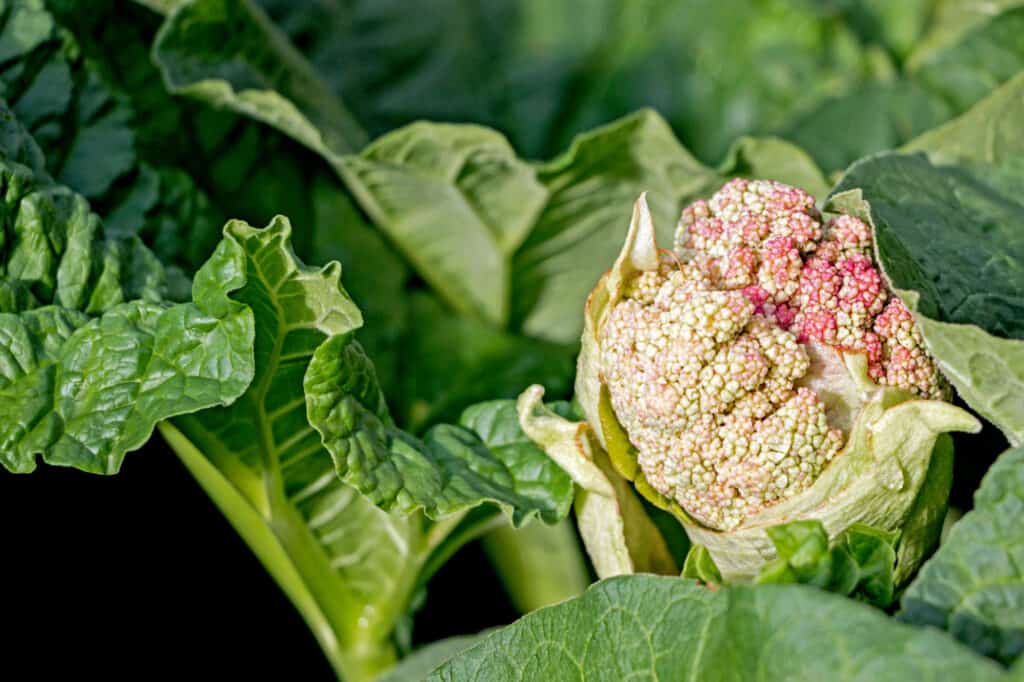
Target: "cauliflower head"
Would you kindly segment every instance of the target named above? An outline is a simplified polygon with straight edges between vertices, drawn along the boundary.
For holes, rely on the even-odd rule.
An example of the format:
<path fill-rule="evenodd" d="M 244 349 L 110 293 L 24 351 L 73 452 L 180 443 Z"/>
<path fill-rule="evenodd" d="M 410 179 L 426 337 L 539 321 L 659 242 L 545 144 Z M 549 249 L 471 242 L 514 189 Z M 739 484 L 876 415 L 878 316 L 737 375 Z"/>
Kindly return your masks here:
<path fill-rule="evenodd" d="M 582 408 L 616 469 L 652 502 L 675 513 L 694 540 L 705 545 L 727 578 L 746 577 L 775 555 L 764 528 L 799 519 L 820 519 L 832 537 L 858 522 L 901 534 L 902 575 L 907 575 L 935 541 L 948 498 L 952 454 L 946 431 L 978 429 L 975 418 L 948 403 L 951 391 L 926 348 L 911 311 L 888 286 L 874 259 L 872 229 L 859 215 L 821 215 L 809 193 L 774 181 L 735 179 L 706 200 L 699 200 L 682 210 L 672 250 L 659 248 L 644 196 L 638 202 L 622 254 L 588 299 L 576 390 Z"/>

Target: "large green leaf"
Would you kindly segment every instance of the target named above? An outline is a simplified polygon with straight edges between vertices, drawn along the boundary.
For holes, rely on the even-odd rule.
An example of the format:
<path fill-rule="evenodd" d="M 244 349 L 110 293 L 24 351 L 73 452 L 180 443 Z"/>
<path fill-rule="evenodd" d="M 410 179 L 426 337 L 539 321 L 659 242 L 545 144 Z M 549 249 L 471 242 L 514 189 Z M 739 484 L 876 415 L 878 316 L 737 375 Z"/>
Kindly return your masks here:
<path fill-rule="evenodd" d="M 454 309 L 483 318 L 492 324 L 503 325 L 507 318 L 510 293 L 508 259 L 528 233 L 547 195 L 530 167 L 516 158 L 513 151 L 501 134 L 481 127 L 420 123 L 403 128 L 376 141 L 360 155 L 346 157 L 339 166 L 347 184 L 371 218 L 397 244 L 406 257 Z"/>
<path fill-rule="evenodd" d="M 567 515 L 572 498 L 572 481 L 534 445 L 527 440 L 488 447 L 474 428 L 493 427 L 496 416 L 487 413 L 504 410 L 506 423 L 513 416 L 511 404 L 491 403 L 467 422 L 473 429 L 441 423 L 427 432 L 421 441 L 403 432 L 393 424 L 371 364 L 358 344 L 346 336 L 335 336 L 316 350 L 304 382 L 309 421 L 322 435 L 323 443 L 334 459 L 339 475 L 384 509 L 409 513 L 422 509 L 430 518 L 439 519 L 460 513 L 484 503 L 493 503 L 506 510 L 517 527 L 534 515 L 551 524 Z"/>
<path fill-rule="evenodd" d="M 902 608 L 898 618 L 910 623 L 942 628 L 981 653 L 1009 664 L 1024 652 L 1024 529 L 1019 521 L 1024 508 L 1024 449 L 1018 448 L 1004 453 L 986 475 L 981 487 L 975 494 L 975 507 L 955 524 L 948 538 L 933 558 L 926 563 L 901 600 Z"/>
<path fill-rule="evenodd" d="M 756 680 L 944 680 L 948 679 L 1001 680 L 1005 675 L 995 663 L 975 655 L 943 634 L 895 623 L 875 609 L 801 585 L 723 587 L 714 592 L 684 579 L 648 576 L 627 576 L 602 581 L 580 597 L 526 616 L 455 657 L 432 674 L 429 679 L 441 681 L 546 679 L 601 680 L 645 679 Z"/>
<path fill-rule="evenodd" d="M 59 26 L 40 0 L 8 0 L 0 15 L 0 88 L 11 109 L 40 145 L 47 169 L 62 183 L 85 196 L 104 219 L 108 234 L 120 236 L 139 235 L 167 265 L 182 265 L 190 274 L 205 261 L 218 241 L 224 217 L 180 169 L 166 165 L 163 158 L 153 164 L 142 159 L 137 146 L 137 115 L 128 98 L 109 87 L 100 77 L 94 64 L 84 58 L 75 40 Z M 18 159 L 38 169 L 42 165 Z"/>
<path fill-rule="evenodd" d="M 13 472 L 34 470 L 36 454 L 48 462 L 100 473 L 115 473 L 126 453 L 146 443 L 156 423 L 171 416 L 235 401 L 253 377 L 253 321 L 251 311 L 227 297 L 243 283 L 238 254 L 226 246 L 218 250 L 200 271 L 192 289 L 193 302 L 174 305 L 165 302 L 166 278 L 161 264 L 138 239 L 109 237 L 83 197 L 7 157 L 8 148 L 21 155 L 33 143 L 5 108 L 1 109 L 9 127 L 0 154 L 0 176 L 6 189 L 2 210 L 8 217 L 0 233 L 3 255 L 0 264 L 0 425 L 0 462 Z"/>
<path fill-rule="evenodd" d="M 405 3 L 389 0 L 325 0 L 315 3 L 260 0 L 366 125 L 380 132 L 420 119 L 476 122 L 502 129 L 525 157 L 540 158 L 557 152 L 579 133 L 648 105 L 657 107 L 699 157 L 709 162 L 719 159 L 737 136 L 774 131 L 793 115 L 863 79 L 869 67 L 867 52 L 831 6 L 825 10 L 792 0 L 659 1 L 638 3 L 624 0 L 571 0 L 554 3 L 543 0 L 430 0 L 420 3 L 421 12 L 409 12 Z"/>
<path fill-rule="evenodd" d="M 793 141 L 809 151 L 820 165 L 829 172 L 839 170 L 865 155 L 890 149 L 947 120 L 952 113 L 950 105 L 934 95 L 915 81 L 898 77 L 890 82 L 871 82 L 843 95 L 822 101 L 813 109 L 796 116 L 778 133 L 783 137 Z"/>
<path fill-rule="evenodd" d="M 1019 227 L 1024 221 L 1024 165 L 1018 152 L 1024 99 L 1024 74 L 1007 83 L 965 115 L 908 146 L 929 154 L 883 154 L 854 164 L 833 192 L 833 203 L 864 215 L 874 226 L 879 259 L 888 278 L 917 312 L 921 331 L 942 368 L 969 405 L 998 425 L 1015 444 L 1024 438 L 1024 262 L 1024 238 Z"/>
<path fill-rule="evenodd" d="M 160 30 L 153 47 L 154 59 L 170 92 L 203 99 L 215 106 L 228 108 L 272 126 L 319 153 L 329 155 L 358 151 L 366 141 L 365 133 L 339 100 L 329 90 L 305 59 L 257 6 L 246 0 L 191 0 L 177 4 Z"/>
<path fill-rule="evenodd" d="M 307 260 L 319 262 L 336 259 L 347 269 L 346 286 L 366 316 L 367 326 L 359 332 L 361 341 L 371 352 L 388 395 L 397 395 L 401 338 L 405 328 L 406 309 L 402 294 L 410 270 L 361 214 L 333 170 L 321 157 L 269 126 L 229 110 L 216 110 L 202 103 L 166 93 L 159 70 L 150 62 L 150 46 L 162 18 L 128 1 L 98 0 L 87 5 L 60 0 L 52 3 L 63 28 L 76 36 L 91 68 L 107 83 L 126 95 L 136 113 L 130 122 L 140 155 L 150 162 L 156 160 L 184 169 L 202 190 L 212 196 L 223 213 L 263 225 L 280 212 L 302 227 L 293 235 L 296 251 Z M 167 231 L 189 249 L 205 258 L 208 245 L 180 227 Z M 190 206 L 181 195 L 163 186 L 151 189 L 160 202 L 175 206 Z M 144 199 L 154 195 L 148 191 L 138 193 Z M 184 225 L 195 225 L 199 222 L 184 220 Z"/>
<path fill-rule="evenodd" d="M 388 665 L 394 656 L 389 639 L 394 624 L 408 606 L 427 541 L 421 518 L 388 516 L 338 479 L 331 458 L 306 420 L 302 378 L 315 349 L 329 338 L 347 338 L 363 321 L 341 284 L 337 262 L 322 269 L 305 268 L 293 255 L 289 241 L 291 229 L 287 219 L 279 218 L 262 231 L 235 220 L 226 227 L 226 240 L 242 253 L 245 284 L 233 296 L 255 313 L 255 377 L 246 393 L 230 407 L 207 410 L 174 420 L 169 442 L 236 526 L 249 528 L 246 540 L 296 604 L 339 673 L 363 677 Z"/>

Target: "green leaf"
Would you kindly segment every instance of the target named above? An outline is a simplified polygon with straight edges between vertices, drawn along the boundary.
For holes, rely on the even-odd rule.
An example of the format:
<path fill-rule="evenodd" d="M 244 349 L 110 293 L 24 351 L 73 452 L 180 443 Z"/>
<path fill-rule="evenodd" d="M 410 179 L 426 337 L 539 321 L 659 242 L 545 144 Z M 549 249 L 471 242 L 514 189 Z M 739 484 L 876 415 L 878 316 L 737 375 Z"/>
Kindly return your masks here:
<path fill-rule="evenodd" d="M 790 121 L 780 134 L 808 149 L 827 171 L 841 169 L 864 155 L 894 148 L 964 112 L 1024 68 L 1024 50 L 1018 38 L 1024 24 L 1024 10 L 1013 10 L 997 14 L 999 2 L 983 8 L 977 4 L 972 15 L 979 23 L 955 23 L 957 32 L 926 52 L 917 51 L 910 64 L 895 77 L 879 81 L 867 82 L 839 96 L 827 99 Z M 938 23 L 945 21 L 942 15 L 956 3 L 945 3 L 936 19 Z M 905 7 L 912 3 L 885 3 L 892 7 Z M 965 25 L 974 27 L 960 34 Z M 963 9 L 970 4 L 957 1 Z"/>
<path fill-rule="evenodd" d="M 833 192 L 832 203 L 863 215 L 874 225 L 879 260 L 887 277 L 911 307 L 917 310 L 920 327 L 935 358 L 965 400 L 985 417 L 998 425 L 1012 442 L 1019 443 L 1024 436 L 1024 294 L 1018 285 L 1024 275 L 1024 238 L 1018 226 L 1024 221 L 1024 164 L 1014 151 L 1018 146 L 1024 87 L 1024 77 L 1020 75 L 959 119 L 909 145 L 928 154 L 884 154 L 853 165 Z M 957 138 L 960 131 L 971 131 L 964 141 Z"/>
<path fill-rule="evenodd" d="M 926 563 L 901 600 L 900 620 L 918 625 L 928 625 L 943 629 L 979 652 L 1008 664 L 1019 658 L 1024 649 L 1024 530 L 1019 522 L 1024 508 L 1024 449 L 1016 448 L 1002 454 L 987 474 L 975 496 L 974 508 L 954 525 L 947 540 L 931 560 Z"/>
<path fill-rule="evenodd" d="M 315 350 L 329 338 L 347 338 L 363 323 L 360 313 L 342 286 L 337 262 L 320 269 L 303 266 L 291 252 L 289 221 L 280 217 L 261 231 L 236 220 L 227 225 L 224 244 L 242 254 L 240 269 L 245 283 L 232 297 L 252 310 L 255 316 L 255 377 L 245 394 L 230 407 L 211 409 L 175 419 L 169 442 L 233 523 L 251 529 L 243 535 L 301 612 L 339 673 L 359 679 L 390 665 L 395 655 L 389 637 L 396 621 L 407 609 L 427 547 L 422 518 L 388 516 L 337 478 L 331 458 L 307 421 L 302 379 Z"/>
<path fill-rule="evenodd" d="M 1011 79 L 1024 69 L 1024 41 L 1019 40 L 1024 28 L 1024 6 L 1001 13 L 961 37 L 957 44 L 949 48 L 921 55 L 914 64 L 913 77 L 934 93 L 950 104 L 954 112 L 963 112 L 992 92 L 994 87 Z"/>
<path fill-rule="evenodd" d="M 822 172 L 807 153 L 795 145 L 782 139 L 771 137 L 758 138 L 744 137 L 735 141 L 717 171 L 725 177 L 742 177 L 773 180 L 801 188 L 819 199 L 827 194 L 829 185 Z"/>
<path fill-rule="evenodd" d="M 891 82 L 867 83 L 846 94 L 824 100 L 814 108 L 793 118 L 778 134 L 807 150 L 826 172 L 841 170 L 863 156 L 893 148 L 949 119 L 953 112 L 948 104 L 910 78 L 899 78 Z"/>
<path fill-rule="evenodd" d="M 524 385 L 538 383 L 546 387 L 553 397 L 570 395 L 575 366 L 576 347 L 566 344 L 555 344 L 499 330 L 478 320 L 455 315 L 443 309 L 437 301 L 422 294 L 410 296 L 410 332 L 405 341 L 404 350 L 409 358 L 403 371 L 402 389 L 394 394 L 384 392 L 391 398 L 402 423 L 410 432 L 418 432 L 428 425 L 443 421 L 456 421 L 465 405 L 490 399 L 516 397 Z"/>
<path fill-rule="evenodd" d="M 390 134 L 372 143 L 361 155 L 344 157 L 339 168 L 349 187 L 374 222 L 396 243 L 406 257 L 455 310 L 477 316 L 500 327 L 507 319 L 510 294 L 508 260 L 529 231 L 547 195 L 531 167 L 516 158 L 511 147 L 500 133 L 476 126 L 417 123 Z"/>
<path fill-rule="evenodd" d="M 260 9 L 247 0 L 194 0 L 179 3 L 171 12 L 156 38 L 153 47 L 153 56 L 169 91 L 205 100 L 215 107 L 224 107 L 272 126 L 316 152 L 327 156 L 357 151 L 366 141 L 365 134 L 343 105 L 328 89 L 305 59 L 278 30 Z"/>
<path fill-rule="evenodd" d="M 34 0 L 12 0 L 0 17 L 0 52 L 8 57 L 0 69 L 0 88 L 11 109 L 39 145 L 25 139 L 7 139 L 3 145 L 9 156 L 41 173 L 44 153 L 46 168 L 62 183 L 89 199 L 93 208 L 104 220 L 109 235 L 116 236 L 139 235 L 165 264 L 182 266 L 190 274 L 207 259 L 219 239 L 224 217 L 181 169 L 167 165 L 164 158 L 144 160 L 138 148 L 136 128 L 139 118 L 127 97 L 104 82 L 94 63 L 84 58 L 73 36 L 61 29 L 42 3 Z M 187 286 L 179 286 L 174 298 L 187 298 Z M 21 151 L 11 146 L 15 143 L 25 146 Z"/>
<path fill-rule="evenodd" d="M 701 164 L 680 145 L 663 119 L 651 110 L 645 110 L 578 137 L 566 153 L 538 168 L 539 177 L 551 195 L 532 232 L 514 259 L 512 290 L 517 292 L 512 316 L 528 334 L 558 342 L 574 342 L 582 331 L 582 311 L 587 294 L 617 255 L 633 202 L 642 191 L 648 191 L 655 222 L 665 230 L 662 241 L 670 241 L 672 228 L 683 206 L 694 198 L 710 193 L 722 182 L 718 174 Z"/>
<path fill-rule="evenodd" d="M 88 4 L 60 2 L 51 3 L 65 31 L 73 32 L 88 59 L 86 65 L 101 75 L 105 84 L 128 95 L 135 114 L 131 122 L 140 155 L 151 163 L 155 160 L 184 170 L 197 186 L 216 199 L 219 210 L 254 224 L 265 224 L 280 213 L 304 228 L 293 235 L 294 246 L 301 257 L 319 262 L 336 259 L 347 269 L 346 285 L 367 318 L 367 326 L 359 332 L 360 341 L 370 350 L 389 395 L 398 395 L 400 345 L 407 321 L 403 293 L 410 270 L 376 230 L 364 219 L 334 171 L 323 158 L 269 126 L 228 110 L 216 110 L 202 103 L 167 94 L 159 71 L 150 61 L 150 46 L 162 18 L 130 3 L 97 0 Z M 204 227 L 198 213 L 184 210 L 182 219 L 174 221 L 174 229 L 163 229 L 169 221 L 154 221 L 163 231 L 151 241 L 166 260 L 164 246 L 184 249 L 188 260 L 198 253 L 200 263 L 212 247 L 202 236 Z M 140 183 L 141 190 L 129 193 L 124 203 L 133 210 L 157 202 L 149 212 L 160 211 L 164 205 L 184 209 L 199 206 L 161 176 L 161 185 Z M 116 211 L 118 233 L 130 230 L 132 211 Z"/>
<path fill-rule="evenodd" d="M 714 592 L 684 579 L 648 576 L 626 576 L 602 581 L 578 598 L 528 615 L 447 662 L 428 679 L 440 681 L 538 679 L 611 679 L 792 680 L 871 680 L 946 679 L 1001 680 L 1005 675 L 995 663 L 976 656 L 941 633 L 897 624 L 875 609 L 803 586 L 724 587 Z"/>
<path fill-rule="evenodd" d="M 927 30 L 907 60 L 911 68 L 940 50 L 947 49 L 955 45 L 966 35 L 982 26 L 993 17 L 1002 12 L 1021 5 L 1021 0 L 938 0 L 934 4 L 933 13 Z"/>
<path fill-rule="evenodd" d="M 17 163 L 0 163 L 2 182 L 8 189 L 3 201 L 8 220 L 0 236 L 4 251 L 0 266 L 0 397 L 0 460 L 11 472 L 33 471 L 38 454 L 48 463 L 108 474 L 117 472 L 125 454 L 146 443 L 156 423 L 171 416 L 231 403 L 245 390 L 253 376 L 253 321 L 251 311 L 227 297 L 243 283 L 236 252 L 220 248 L 200 271 L 192 290 L 193 302 L 175 305 L 164 302 L 166 274 L 151 252 L 136 239 L 110 238 L 84 198 Z"/>
<path fill-rule="evenodd" d="M 306 374 L 304 385 L 310 423 L 320 432 L 325 447 L 331 453 L 340 476 L 385 510 L 408 512 L 423 509 L 427 516 L 436 520 L 487 503 L 496 504 L 507 512 L 517 527 L 535 514 L 550 524 L 566 516 L 572 497 L 572 482 L 532 444 L 523 441 L 487 447 L 476 431 L 443 423 L 430 429 L 421 441 L 399 430 L 392 421 L 374 375 L 373 367 L 358 344 L 345 336 L 336 336 L 318 348 Z M 474 429 L 498 428 L 502 409 L 511 418 L 510 406 L 495 402 L 468 417 Z"/>
<path fill-rule="evenodd" d="M 987 97 L 961 116 L 910 141 L 901 151 L 907 152 L 924 151 L 939 161 L 954 162 L 960 159 L 986 163 L 1008 163 L 1024 152 L 1024 142 L 1020 135 L 1020 118 L 1024 113 L 1022 98 L 1024 91 L 1024 74 L 1020 74 L 995 90 Z"/>
<path fill-rule="evenodd" d="M 893 600 L 895 589 L 894 571 L 896 563 L 896 534 L 876 529 L 860 524 L 855 524 L 842 533 L 831 545 L 825 527 L 817 520 L 792 522 L 768 528 L 766 531 L 776 550 L 778 558 L 764 566 L 754 581 L 758 583 L 794 583 L 809 584 L 834 593 L 858 598 L 880 607 L 887 607 Z"/>

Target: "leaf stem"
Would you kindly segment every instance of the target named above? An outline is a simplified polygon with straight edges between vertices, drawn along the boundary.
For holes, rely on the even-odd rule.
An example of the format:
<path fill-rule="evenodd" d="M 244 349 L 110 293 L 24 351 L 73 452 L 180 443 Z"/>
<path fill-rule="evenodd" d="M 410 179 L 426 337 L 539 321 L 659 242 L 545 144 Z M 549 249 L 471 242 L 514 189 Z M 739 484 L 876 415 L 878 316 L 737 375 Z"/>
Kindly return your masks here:
<path fill-rule="evenodd" d="M 353 612 L 347 608 L 345 591 L 333 590 L 333 581 L 326 578 L 315 554 L 316 548 L 309 545 L 304 535 L 305 528 L 279 505 L 272 503 L 275 514 L 272 522 L 268 522 L 209 461 L 181 431 L 169 422 L 165 421 L 157 425 L 161 434 L 182 462 L 244 540 L 303 617 L 339 679 L 349 682 L 366 682 L 395 663 L 396 655 L 391 642 L 375 640 L 345 622 L 339 615 Z"/>

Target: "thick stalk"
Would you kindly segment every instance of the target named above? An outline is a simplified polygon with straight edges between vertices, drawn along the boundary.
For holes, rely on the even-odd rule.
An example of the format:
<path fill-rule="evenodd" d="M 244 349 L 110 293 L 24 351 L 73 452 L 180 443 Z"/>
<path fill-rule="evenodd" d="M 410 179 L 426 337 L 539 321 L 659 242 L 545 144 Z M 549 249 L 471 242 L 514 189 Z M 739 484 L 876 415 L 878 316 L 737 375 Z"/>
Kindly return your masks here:
<path fill-rule="evenodd" d="M 585 590 L 590 581 L 586 564 L 574 528 L 568 518 L 552 526 L 535 522 L 516 530 L 505 522 L 482 538 L 483 547 L 517 609 L 524 613 L 577 596 Z"/>
<path fill-rule="evenodd" d="M 271 499 L 271 520 L 264 518 L 179 430 L 168 422 L 162 422 L 158 427 L 166 441 L 254 553 L 302 615 L 338 677 L 346 682 L 362 682 L 371 680 L 396 662 L 396 654 L 391 643 L 370 637 L 348 622 L 347 614 L 354 613 L 355 605 L 346 604 L 346 591 L 336 589 L 337 583 L 328 563 L 306 527 L 287 504 Z"/>

